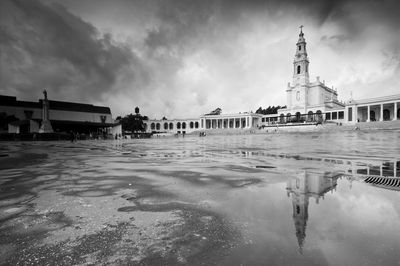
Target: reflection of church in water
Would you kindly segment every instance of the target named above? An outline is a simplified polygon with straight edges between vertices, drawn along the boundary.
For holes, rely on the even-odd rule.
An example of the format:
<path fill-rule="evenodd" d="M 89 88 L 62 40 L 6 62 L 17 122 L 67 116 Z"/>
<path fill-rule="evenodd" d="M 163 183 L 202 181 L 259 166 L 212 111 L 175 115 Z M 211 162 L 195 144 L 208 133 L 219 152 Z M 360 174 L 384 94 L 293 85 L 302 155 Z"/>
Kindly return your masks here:
<path fill-rule="evenodd" d="M 317 204 L 319 203 L 319 199 L 324 198 L 324 194 L 330 191 L 332 192 L 336 189 L 337 181 L 342 175 L 338 174 L 330 174 L 328 173 L 324 174 L 311 172 L 304 170 L 303 172 L 299 172 L 296 178 L 290 179 L 287 183 L 287 195 L 292 198 L 293 212 L 293 218 L 299 247 L 299 251 L 301 254 L 306 235 L 306 228 L 308 217 L 308 207 L 310 198 L 314 198 Z"/>

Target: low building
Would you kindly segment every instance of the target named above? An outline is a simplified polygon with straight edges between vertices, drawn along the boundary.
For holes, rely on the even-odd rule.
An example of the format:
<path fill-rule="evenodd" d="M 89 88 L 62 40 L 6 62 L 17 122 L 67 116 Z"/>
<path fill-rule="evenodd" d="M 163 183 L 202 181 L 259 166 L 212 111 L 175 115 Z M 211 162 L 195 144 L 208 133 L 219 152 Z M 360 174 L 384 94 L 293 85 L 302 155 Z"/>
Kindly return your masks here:
<path fill-rule="evenodd" d="M 48 120 L 50 121 L 52 129 L 56 132 L 68 132 L 72 131 L 77 133 L 88 134 L 92 133 L 113 134 L 121 134 L 121 125 L 115 121 L 112 117 L 111 111 L 109 107 L 97 106 L 89 104 L 69 102 L 48 100 Z M 47 101 L 47 97 L 36 102 L 24 101 L 19 101 L 16 97 L 0 95 L 0 113 L 7 117 L 14 117 L 15 121 L 8 123 L 8 133 L 39 133 L 45 111 L 43 109 L 43 102 Z"/>
<path fill-rule="evenodd" d="M 200 119 L 150 119 L 152 120 L 143 121 L 144 125 L 145 131 L 149 133 L 156 133 L 177 134 L 187 134 L 196 131 L 200 129 Z"/>

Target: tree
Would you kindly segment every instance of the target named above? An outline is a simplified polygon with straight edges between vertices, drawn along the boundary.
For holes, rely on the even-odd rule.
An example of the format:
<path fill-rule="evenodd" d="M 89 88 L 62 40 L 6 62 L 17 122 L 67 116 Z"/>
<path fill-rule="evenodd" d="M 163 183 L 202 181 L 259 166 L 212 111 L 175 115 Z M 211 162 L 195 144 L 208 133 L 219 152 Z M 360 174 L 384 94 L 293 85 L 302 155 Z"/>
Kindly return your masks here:
<path fill-rule="evenodd" d="M 274 107 L 276 106 L 269 106 L 268 108 L 264 109 L 261 108 L 263 107 L 259 107 L 256 112 L 256 113 L 265 115 L 270 114 L 277 114 L 279 109 L 286 108 L 286 106 L 282 107 L 278 105 L 278 106 Z"/>
<path fill-rule="evenodd" d="M 19 120 L 15 115 L 8 115 L 4 112 L 1 112 L 0 115 L 0 130 L 7 130 L 9 122 L 10 123 Z"/>
<path fill-rule="evenodd" d="M 222 109 L 220 108 L 216 108 L 215 110 L 205 115 L 220 115 L 222 113 Z"/>
<path fill-rule="evenodd" d="M 135 109 L 135 114 L 130 114 L 120 119 L 123 131 L 140 132 L 146 131 L 145 130 L 143 121 L 149 119 L 147 118 L 149 117 L 140 115 L 138 106 Z"/>

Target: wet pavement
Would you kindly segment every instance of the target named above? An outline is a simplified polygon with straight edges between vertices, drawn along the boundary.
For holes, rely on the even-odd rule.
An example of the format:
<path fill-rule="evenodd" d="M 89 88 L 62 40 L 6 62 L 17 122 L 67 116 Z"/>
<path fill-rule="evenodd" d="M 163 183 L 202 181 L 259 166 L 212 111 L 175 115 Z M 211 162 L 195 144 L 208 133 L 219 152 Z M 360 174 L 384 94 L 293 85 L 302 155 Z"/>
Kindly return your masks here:
<path fill-rule="evenodd" d="M 400 265 L 400 191 L 395 187 L 376 186 L 363 181 L 369 176 L 388 176 L 392 178 L 400 177 L 400 131 L 348 131 L 342 132 L 289 133 L 284 134 L 166 138 L 134 140 L 59 142 L 0 142 L 0 265 Z"/>

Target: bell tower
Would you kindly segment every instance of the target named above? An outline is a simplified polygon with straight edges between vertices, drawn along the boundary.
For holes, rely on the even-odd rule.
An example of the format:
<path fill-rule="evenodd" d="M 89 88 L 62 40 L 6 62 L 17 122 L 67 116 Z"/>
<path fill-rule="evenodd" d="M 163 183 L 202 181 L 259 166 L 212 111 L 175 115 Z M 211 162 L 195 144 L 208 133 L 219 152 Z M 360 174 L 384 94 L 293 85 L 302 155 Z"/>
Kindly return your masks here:
<path fill-rule="evenodd" d="M 306 42 L 304 37 L 304 33 L 302 31 L 303 25 L 300 26 L 301 31 L 300 32 L 298 41 L 296 45 L 296 52 L 293 64 L 294 66 L 293 83 L 295 87 L 298 83 L 300 85 L 304 85 L 309 83 L 309 62 L 306 49 Z"/>

